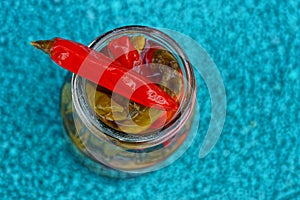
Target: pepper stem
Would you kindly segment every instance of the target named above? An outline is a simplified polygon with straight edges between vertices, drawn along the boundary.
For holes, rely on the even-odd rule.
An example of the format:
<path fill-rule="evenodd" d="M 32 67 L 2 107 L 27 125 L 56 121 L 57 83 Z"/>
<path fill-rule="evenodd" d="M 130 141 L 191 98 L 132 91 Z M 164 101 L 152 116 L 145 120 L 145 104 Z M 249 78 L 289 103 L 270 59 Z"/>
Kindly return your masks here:
<path fill-rule="evenodd" d="M 50 52 L 54 42 L 54 40 L 41 40 L 37 41 L 32 41 L 30 44 L 36 48 L 41 50 L 48 54 L 50 54 Z"/>

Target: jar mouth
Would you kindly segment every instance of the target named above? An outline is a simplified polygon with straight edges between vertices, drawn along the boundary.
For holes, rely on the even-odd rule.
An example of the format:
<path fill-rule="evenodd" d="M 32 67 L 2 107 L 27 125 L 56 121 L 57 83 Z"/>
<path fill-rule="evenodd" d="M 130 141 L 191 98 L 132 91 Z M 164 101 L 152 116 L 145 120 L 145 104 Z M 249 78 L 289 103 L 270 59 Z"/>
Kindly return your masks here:
<path fill-rule="evenodd" d="M 111 38 L 117 36 L 121 36 L 130 34 L 145 35 L 160 42 L 162 44 L 176 57 L 182 71 L 183 79 L 183 94 L 180 101 L 178 110 L 170 121 L 165 124 L 165 128 L 157 131 L 145 134 L 134 134 L 122 132 L 114 129 L 105 124 L 99 120 L 94 111 L 90 106 L 87 100 L 86 92 L 85 91 L 86 79 L 75 74 L 72 77 L 71 86 L 73 105 L 74 108 L 83 122 L 91 132 L 95 134 L 99 138 L 113 141 L 141 143 L 151 143 L 156 144 L 158 141 L 161 142 L 165 141 L 173 137 L 177 130 L 181 129 L 191 114 L 194 106 L 196 93 L 195 78 L 193 70 L 187 56 L 177 43 L 174 40 L 164 33 L 156 29 L 144 26 L 133 25 L 135 26 L 126 26 L 115 29 L 108 32 L 95 39 L 89 46 L 91 48 L 95 50 L 101 50 L 101 45 L 102 45 Z"/>

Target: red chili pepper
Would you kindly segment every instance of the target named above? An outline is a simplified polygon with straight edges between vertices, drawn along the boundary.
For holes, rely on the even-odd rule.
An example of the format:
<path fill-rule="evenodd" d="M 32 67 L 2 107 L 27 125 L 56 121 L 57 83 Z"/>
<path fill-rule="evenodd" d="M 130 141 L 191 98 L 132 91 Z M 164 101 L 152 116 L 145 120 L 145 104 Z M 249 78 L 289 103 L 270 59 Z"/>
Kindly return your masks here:
<path fill-rule="evenodd" d="M 110 58 L 99 52 L 93 50 L 81 44 L 71 41 L 59 38 L 54 38 L 56 39 L 32 42 L 31 44 L 47 53 L 58 65 L 95 83 L 110 90 L 136 102 L 147 107 L 152 107 L 163 110 L 176 110 L 178 107 L 177 103 L 166 93 L 159 87 L 144 77 L 133 71 L 125 68 Z"/>
<path fill-rule="evenodd" d="M 129 69 L 131 69 L 134 65 L 135 62 L 140 60 L 140 57 L 138 52 L 134 47 L 127 36 L 122 36 L 122 37 L 112 40 L 108 45 L 108 47 L 113 55 L 116 61 L 117 61 L 123 64 L 123 66 Z"/>
<path fill-rule="evenodd" d="M 142 53 L 141 53 L 142 55 L 143 63 L 147 64 L 152 63 L 153 54 L 156 50 L 160 50 L 164 49 L 164 48 L 155 42 L 147 40 L 146 41 L 145 47 L 144 49 Z"/>

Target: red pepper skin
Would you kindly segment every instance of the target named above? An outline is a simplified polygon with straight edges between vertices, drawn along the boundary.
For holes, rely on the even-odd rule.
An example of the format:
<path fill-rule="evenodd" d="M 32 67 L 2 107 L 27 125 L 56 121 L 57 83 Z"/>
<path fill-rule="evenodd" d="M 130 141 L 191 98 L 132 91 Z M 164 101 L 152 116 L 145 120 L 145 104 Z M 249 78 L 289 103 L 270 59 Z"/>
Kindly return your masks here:
<path fill-rule="evenodd" d="M 157 67 L 151 67 L 152 62 L 153 54 L 156 50 L 159 50 L 166 49 L 157 43 L 147 39 L 143 50 L 141 53 L 141 58 L 144 65 L 143 64 L 140 68 L 141 75 L 142 74 L 146 77 L 152 79 L 150 80 L 156 83 L 160 82 L 161 78 L 161 75 Z"/>
<path fill-rule="evenodd" d="M 142 60 L 143 58 L 143 63 L 146 64 L 152 63 L 153 53 L 154 51 L 159 50 L 166 49 L 162 47 L 162 46 L 155 42 L 150 40 L 146 40 L 145 46 L 142 53 L 141 54 Z"/>
<path fill-rule="evenodd" d="M 177 102 L 173 99 L 159 87 L 134 71 L 125 68 L 110 58 L 99 52 L 93 50 L 81 44 L 71 41 L 59 38 L 55 38 L 49 53 L 51 58 L 59 65 L 66 69 L 95 83 L 110 90 L 136 102 L 142 105 L 162 110 L 176 110 L 178 106 Z"/>
<path fill-rule="evenodd" d="M 108 47 L 113 55 L 116 61 L 117 61 L 123 64 L 123 66 L 129 69 L 132 69 L 134 65 L 135 62 L 140 60 L 140 57 L 138 52 L 134 47 L 128 37 L 129 36 L 122 36 L 122 37 L 112 40 L 108 45 Z"/>

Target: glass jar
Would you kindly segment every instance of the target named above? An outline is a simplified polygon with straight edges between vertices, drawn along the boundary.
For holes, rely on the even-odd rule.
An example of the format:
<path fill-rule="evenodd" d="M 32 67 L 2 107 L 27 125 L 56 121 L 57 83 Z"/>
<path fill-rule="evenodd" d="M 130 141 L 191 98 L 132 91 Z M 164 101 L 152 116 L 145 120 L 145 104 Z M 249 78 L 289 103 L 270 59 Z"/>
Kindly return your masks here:
<path fill-rule="evenodd" d="M 102 50 L 111 40 L 125 36 L 143 36 L 148 39 L 155 42 L 173 54 L 177 61 L 182 72 L 183 82 L 182 91 L 182 97 L 180 98 L 179 107 L 173 118 L 161 129 L 157 131 L 145 134 L 130 134 L 111 128 L 100 121 L 95 114 L 88 101 L 86 85 L 87 80 L 74 74 L 68 74 L 61 93 L 61 112 L 68 139 L 72 144 L 73 148 L 85 165 L 103 175 L 111 177 L 128 177 L 156 170 L 169 165 L 183 154 L 193 140 L 197 130 L 192 130 L 194 115 L 196 95 L 196 86 L 194 72 L 184 52 L 175 41 L 161 31 L 151 28 L 143 26 L 126 26 L 111 31 L 101 36 L 92 42 L 89 47 L 97 51 Z"/>

